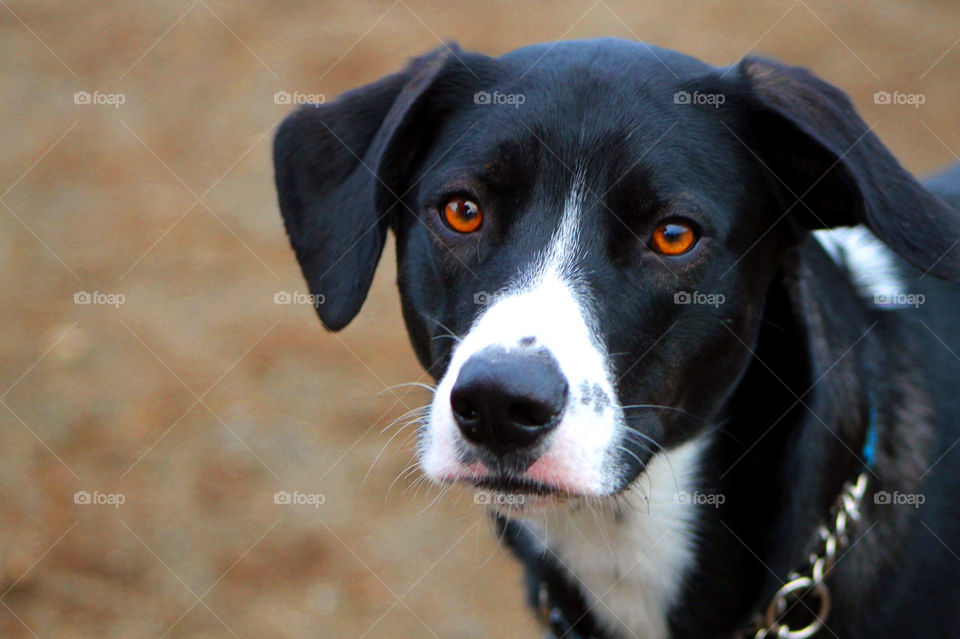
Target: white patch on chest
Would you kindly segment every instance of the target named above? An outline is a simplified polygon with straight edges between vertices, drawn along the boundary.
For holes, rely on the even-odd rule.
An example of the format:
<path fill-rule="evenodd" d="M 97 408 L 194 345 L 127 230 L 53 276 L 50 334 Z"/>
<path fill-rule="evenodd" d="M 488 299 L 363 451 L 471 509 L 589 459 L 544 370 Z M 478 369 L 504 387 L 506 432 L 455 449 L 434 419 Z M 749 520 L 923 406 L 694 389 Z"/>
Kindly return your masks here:
<path fill-rule="evenodd" d="M 669 635 L 667 615 L 694 561 L 697 522 L 699 509 L 715 507 L 708 503 L 714 496 L 699 494 L 696 487 L 700 456 L 705 446 L 704 439 L 695 439 L 668 452 L 655 455 L 645 472 L 623 498 L 622 516 L 616 517 L 608 507 L 566 513 L 561 509 L 540 521 L 527 521 L 527 525 L 576 578 L 596 620 L 614 635 L 642 639 L 666 639 Z"/>

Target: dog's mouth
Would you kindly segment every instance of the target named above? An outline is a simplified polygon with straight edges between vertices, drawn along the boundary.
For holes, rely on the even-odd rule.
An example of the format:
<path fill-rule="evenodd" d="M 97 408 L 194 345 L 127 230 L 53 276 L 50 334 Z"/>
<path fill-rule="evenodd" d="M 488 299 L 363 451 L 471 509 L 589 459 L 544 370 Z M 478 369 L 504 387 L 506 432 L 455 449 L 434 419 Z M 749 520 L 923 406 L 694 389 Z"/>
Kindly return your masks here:
<path fill-rule="evenodd" d="M 455 483 L 471 487 L 474 491 L 474 502 L 479 505 L 488 507 L 509 515 L 517 516 L 525 512 L 538 511 L 580 499 L 586 496 L 557 485 L 539 481 L 534 479 L 503 474 L 495 474 L 462 478 L 449 478 L 446 483 Z"/>
<path fill-rule="evenodd" d="M 559 505 L 578 496 L 557 486 L 530 479 L 501 476 L 493 476 L 475 479 L 469 482 L 475 487 L 474 500 L 477 504 L 491 508 L 507 515 L 518 516 L 524 512 L 537 511 Z"/>
<path fill-rule="evenodd" d="M 508 495 L 512 494 L 541 497 L 564 496 L 569 496 L 570 493 L 556 486 L 527 478 L 517 478 L 506 476 L 489 476 L 471 480 L 472 485 L 479 491 L 488 491 Z"/>

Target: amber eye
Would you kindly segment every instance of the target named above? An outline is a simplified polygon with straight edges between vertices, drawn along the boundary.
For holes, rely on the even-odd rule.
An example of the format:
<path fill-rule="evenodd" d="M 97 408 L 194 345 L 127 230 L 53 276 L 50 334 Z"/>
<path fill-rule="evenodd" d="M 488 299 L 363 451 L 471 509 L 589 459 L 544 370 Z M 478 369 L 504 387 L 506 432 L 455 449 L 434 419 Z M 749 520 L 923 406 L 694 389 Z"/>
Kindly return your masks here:
<path fill-rule="evenodd" d="M 463 198 L 454 198 L 447 202 L 443 210 L 444 219 L 448 226 L 459 233 L 470 233 L 476 231 L 482 224 L 483 216 L 478 204 L 474 201 Z"/>
<path fill-rule="evenodd" d="M 690 250 L 696 244 L 697 236 L 691 225 L 681 221 L 673 221 L 662 224 L 655 229 L 651 240 L 652 248 L 662 254 L 670 256 L 680 255 Z"/>

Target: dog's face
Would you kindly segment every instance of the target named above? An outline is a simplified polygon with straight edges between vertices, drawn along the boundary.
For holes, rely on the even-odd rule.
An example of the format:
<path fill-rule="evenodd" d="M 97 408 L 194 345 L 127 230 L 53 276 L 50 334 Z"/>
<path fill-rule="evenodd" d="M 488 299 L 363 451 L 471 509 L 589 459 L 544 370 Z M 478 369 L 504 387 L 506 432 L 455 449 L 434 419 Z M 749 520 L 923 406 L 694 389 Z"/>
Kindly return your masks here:
<path fill-rule="evenodd" d="M 747 251 L 771 225 L 750 186 L 758 179 L 747 151 L 723 125 L 738 126 L 729 110 L 697 108 L 674 101 L 688 89 L 654 59 L 640 57 L 618 70 L 588 62 L 535 66 L 522 81 L 508 77 L 497 94 L 524 96 L 522 107 L 467 103 L 449 115 L 423 157 L 411 209 L 397 221 L 401 295 L 421 360 L 441 374 L 421 443 L 423 469 L 434 480 L 472 482 L 496 490 L 599 496 L 618 492 L 632 483 L 654 451 L 695 433 L 698 416 L 711 415 L 740 375 L 755 327 L 772 264 L 768 250 Z M 710 68 L 682 59 L 689 72 L 707 74 Z M 515 76 L 533 62 L 523 59 Z"/>
<path fill-rule="evenodd" d="M 317 310 L 327 326 L 338 330 L 356 314 L 365 295 L 389 225 L 396 234 L 402 307 L 416 354 L 439 382 L 421 438 L 421 463 L 427 475 L 440 482 L 463 481 L 498 492 L 535 494 L 526 503 L 551 503 L 555 497 L 616 495 L 634 483 L 654 453 L 688 439 L 721 416 L 724 403 L 748 365 L 768 289 L 785 256 L 809 229 L 862 222 L 918 266 L 956 275 L 954 259 L 935 261 L 950 249 L 932 228 L 907 241 L 898 238 L 905 225 L 890 210 L 905 205 L 943 216 L 940 207 L 898 166 L 837 91 L 801 71 L 759 60 L 719 70 L 677 53 L 608 40 L 529 47 L 496 59 L 444 49 L 414 61 L 407 71 L 351 93 L 331 105 L 305 108 L 289 118 L 276 137 L 277 182 L 287 228 L 312 290 L 326 299 Z M 875 193 L 880 180 L 897 182 L 897 202 Z"/>

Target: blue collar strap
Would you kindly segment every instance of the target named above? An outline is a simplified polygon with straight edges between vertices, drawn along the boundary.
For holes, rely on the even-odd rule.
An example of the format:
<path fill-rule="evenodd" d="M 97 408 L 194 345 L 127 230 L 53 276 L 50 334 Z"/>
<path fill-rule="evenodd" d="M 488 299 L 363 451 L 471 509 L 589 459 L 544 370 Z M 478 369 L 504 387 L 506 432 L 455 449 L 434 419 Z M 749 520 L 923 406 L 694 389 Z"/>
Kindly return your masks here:
<path fill-rule="evenodd" d="M 872 393 L 869 393 L 869 419 L 866 436 L 862 450 L 862 457 L 868 469 L 874 469 L 876 462 L 876 449 L 878 434 L 878 412 L 873 399 Z"/>

